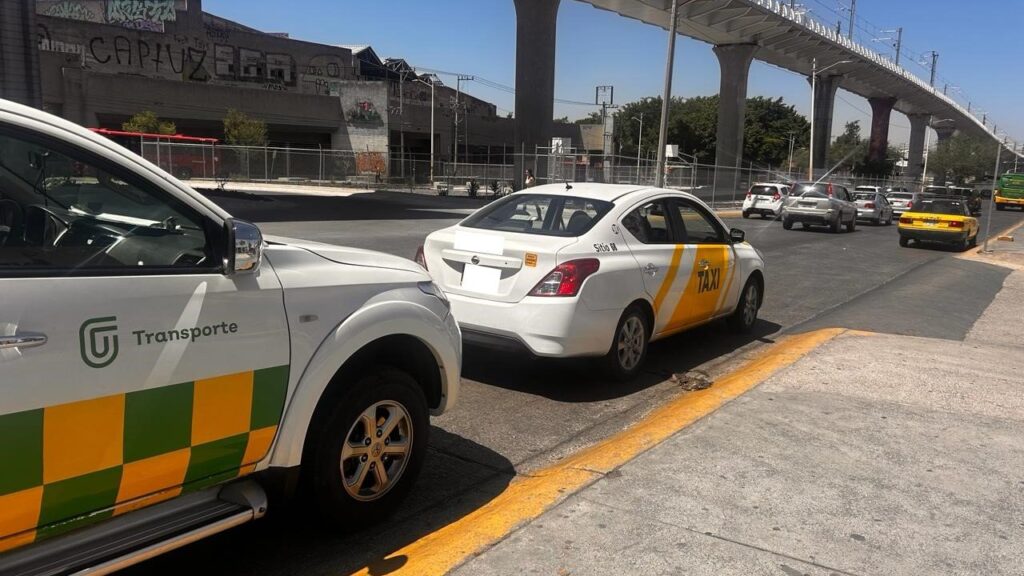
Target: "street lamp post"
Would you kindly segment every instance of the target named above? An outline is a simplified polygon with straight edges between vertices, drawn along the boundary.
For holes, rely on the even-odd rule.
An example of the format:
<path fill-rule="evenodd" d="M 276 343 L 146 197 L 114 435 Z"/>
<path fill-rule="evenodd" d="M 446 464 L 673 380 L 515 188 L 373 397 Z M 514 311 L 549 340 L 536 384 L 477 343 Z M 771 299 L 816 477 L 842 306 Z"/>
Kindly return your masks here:
<path fill-rule="evenodd" d="M 678 8 L 679 0 L 672 0 L 670 14 L 668 46 L 665 70 L 658 146 L 655 179 L 655 187 L 660 188 L 664 185 L 665 177 L 664 173 L 665 163 L 669 109 L 671 97 L 672 80 L 678 19 Z"/>
<path fill-rule="evenodd" d="M 993 178 L 992 193 L 986 221 L 986 233 L 982 252 L 988 252 L 988 241 L 990 236 L 992 212 L 994 211 L 995 191 L 998 186 L 999 178 L 999 173 L 1001 162 L 1001 156 L 1002 150 L 1006 143 L 1006 139 L 998 144 L 997 154 Z"/>
<path fill-rule="evenodd" d="M 643 119 L 644 113 L 641 111 L 639 120 L 635 117 L 631 119 L 639 122 L 639 134 L 638 138 L 637 161 L 637 172 L 636 181 L 639 186 L 640 182 L 640 167 L 641 149 L 642 143 L 643 123 Z"/>
<path fill-rule="evenodd" d="M 809 167 L 808 176 L 809 180 L 814 180 L 814 144 L 816 85 L 816 81 L 817 75 L 824 72 L 829 69 L 839 65 L 853 62 L 848 60 L 836 62 L 820 70 L 817 69 L 817 58 L 812 58 L 811 91 L 810 134 L 809 159 Z"/>

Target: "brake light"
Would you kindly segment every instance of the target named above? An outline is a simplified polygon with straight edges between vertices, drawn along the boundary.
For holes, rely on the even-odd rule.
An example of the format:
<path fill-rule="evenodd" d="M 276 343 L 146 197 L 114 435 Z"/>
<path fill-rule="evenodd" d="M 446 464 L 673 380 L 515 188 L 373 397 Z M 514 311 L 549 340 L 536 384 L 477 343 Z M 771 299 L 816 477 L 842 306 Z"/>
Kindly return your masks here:
<path fill-rule="evenodd" d="M 780 193 L 776 191 L 773 196 L 773 201 L 778 201 L 781 199 L 781 195 Z"/>
<path fill-rule="evenodd" d="M 865 205 L 866 208 L 871 209 L 875 209 L 876 207 L 875 203 L 869 202 Z"/>
<path fill-rule="evenodd" d="M 752 193 L 750 192 L 748 192 L 746 196 L 746 199 L 749 200 L 752 198 Z"/>
<path fill-rule="evenodd" d="M 427 263 L 425 259 L 424 249 L 422 245 L 417 248 L 415 255 L 414 261 L 421 266 L 424 270 L 428 270 Z"/>
<path fill-rule="evenodd" d="M 898 221 L 902 224 L 911 224 L 913 223 L 913 219 L 908 217 L 901 217 Z"/>
<path fill-rule="evenodd" d="M 533 296 L 564 296 L 569 297 L 576 296 L 586 278 L 598 271 L 600 264 L 598 259 L 588 258 L 568 261 L 557 266 L 539 283 L 532 290 L 528 295 Z"/>
<path fill-rule="evenodd" d="M 963 228 L 964 226 L 964 222 L 960 221 L 950 221 L 946 224 L 951 228 Z"/>
<path fill-rule="evenodd" d="M 906 209 L 909 210 L 913 208 L 913 202 L 911 201 L 907 201 L 906 205 Z"/>

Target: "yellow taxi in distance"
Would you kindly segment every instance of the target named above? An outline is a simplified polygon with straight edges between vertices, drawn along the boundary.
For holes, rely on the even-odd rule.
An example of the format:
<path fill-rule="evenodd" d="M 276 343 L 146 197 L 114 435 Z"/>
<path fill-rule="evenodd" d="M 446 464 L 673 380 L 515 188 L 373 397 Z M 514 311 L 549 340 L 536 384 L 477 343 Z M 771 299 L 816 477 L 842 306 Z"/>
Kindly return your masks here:
<path fill-rule="evenodd" d="M 976 245 L 979 228 L 978 220 L 972 217 L 965 201 L 959 198 L 939 197 L 924 197 L 913 210 L 902 214 L 899 221 L 900 246 L 907 247 L 912 242 L 933 242 L 953 245 L 961 250 Z"/>

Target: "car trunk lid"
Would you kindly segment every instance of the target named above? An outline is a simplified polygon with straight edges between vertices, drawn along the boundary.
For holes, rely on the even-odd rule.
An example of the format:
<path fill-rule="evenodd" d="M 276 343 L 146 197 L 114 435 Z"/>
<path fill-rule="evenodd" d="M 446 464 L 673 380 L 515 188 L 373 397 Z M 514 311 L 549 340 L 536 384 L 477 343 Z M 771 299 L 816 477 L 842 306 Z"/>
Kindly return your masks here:
<path fill-rule="evenodd" d="M 430 274 L 445 292 L 500 302 L 519 302 L 556 266 L 558 251 L 577 242 L 577 238 L 534 234 L 527 234 L 471 229 L 458 226 L 430 234 L 424 247 L 424 254 Z"/>

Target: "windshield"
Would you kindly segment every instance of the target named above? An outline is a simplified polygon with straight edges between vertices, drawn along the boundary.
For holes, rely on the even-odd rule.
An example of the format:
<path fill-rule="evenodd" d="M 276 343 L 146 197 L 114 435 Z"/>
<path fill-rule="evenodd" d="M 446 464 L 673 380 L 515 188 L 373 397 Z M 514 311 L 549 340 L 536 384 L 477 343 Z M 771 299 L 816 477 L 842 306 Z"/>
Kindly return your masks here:
<path fill-rule="evenodd" d="M 551 236 L 568 237 L 580 236 L 588 231 L 612 208 L 613 204 L 605 201 L 576 197 L 541 194 L 515 194 L 497 201 L 482 209 L 462 222 L 461 226 L 479 229 Z"/>
<path fill-rule="evenodd" d="M 758 195 L 773 196 L 778 193 L 778 189 L 773 186 L 756 185 L 751 188 L 749 193 L 753 195 Z"/>
<path fill-rule="evenodd" d="M 944 214 L 964 215 L 963 203 L 959 200 L 939 199 L 932 200 L 925 200 L 920 203 L 914 211 L 922 213 Z"/>

